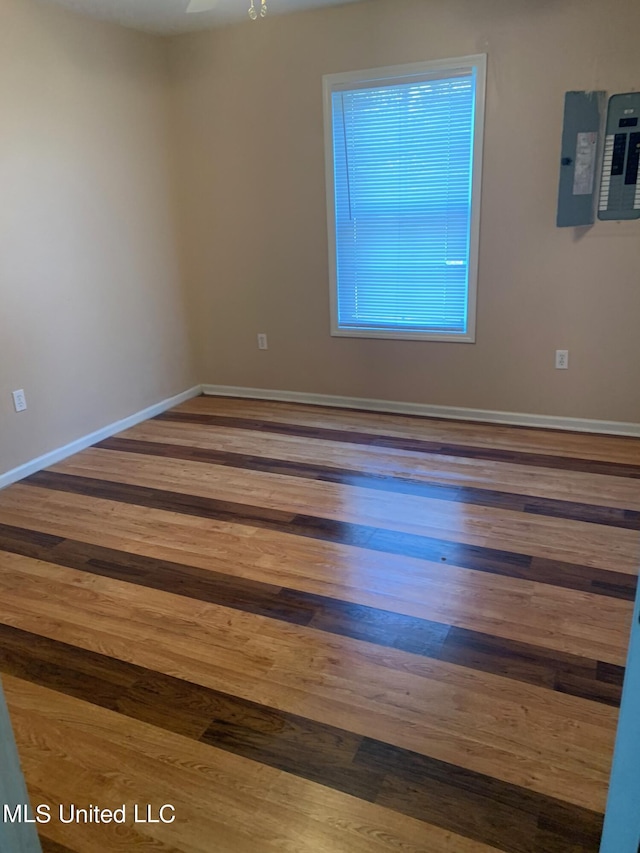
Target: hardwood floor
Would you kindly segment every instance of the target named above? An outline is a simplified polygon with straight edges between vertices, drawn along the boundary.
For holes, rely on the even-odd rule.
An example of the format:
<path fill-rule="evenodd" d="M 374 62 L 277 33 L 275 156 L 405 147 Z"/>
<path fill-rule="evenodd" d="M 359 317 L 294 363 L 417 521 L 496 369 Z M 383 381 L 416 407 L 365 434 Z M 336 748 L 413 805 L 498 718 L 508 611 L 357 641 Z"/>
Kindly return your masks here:
<path fill-rule="evenodd" d="M 52 807 L 52 822 L 38 825 L 45 853 L 145 850 L 215 853 L 390 853 L 596 853 L 602 825 L 640 551 L 640 440 L 242 400 L 198 398 L 0 492 L 0 668 L 32 801 Z M 127 808 L 126 823 L 61 823 L 57 811 L 69 807 Z M 176 808 L 173 823 L 134 823 L 133 805 Z"/>

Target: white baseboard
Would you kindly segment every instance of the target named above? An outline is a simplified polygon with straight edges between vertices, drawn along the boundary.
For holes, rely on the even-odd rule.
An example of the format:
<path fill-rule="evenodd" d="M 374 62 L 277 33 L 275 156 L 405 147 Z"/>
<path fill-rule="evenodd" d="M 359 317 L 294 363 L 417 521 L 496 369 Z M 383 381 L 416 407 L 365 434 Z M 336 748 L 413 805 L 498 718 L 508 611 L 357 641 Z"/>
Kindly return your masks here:
<path fill-rule="evenodd" d="M 0 490 L 36 472 L 52 465 L 94 444 L 140 423 L 201 394 L 202 390 L 201 386 L 196 386 L 179 394 L 139 411 L 124 419 L 120 420 L 90 434 L 84 436 L 62 447 L 43 455 L 5 473 L 0 475 Z"/>
<path fill-rule="evenodd" d="M 463 420 L 601 434 L 640 437 L 640 423 L 633 423 L 498 411 L 361 398 L 241 387 L 210 385 L 202 385 L 202 393 L 209 396 L 235 397 L 308 404 L 313 405 L 364 410 L 398 414 L 405 414 L 444 419 Z"/>
<path fill-rule="evenodd" d="M 632 423 L 497 411 L 478 409 L 308 393 L 301 392 L 214 385 L 193 386 L 194 387 L 96 431 L 0 475 L 0 490 L 36 472 L 52 465 L 92 445 L 138 424 L 201 394 L 205 395 L 300 403 L 304 404 L 398 414 L 405 414 L 444 419 L 463 420 L 601 434 L 640 437 L 640 423 Z"/>

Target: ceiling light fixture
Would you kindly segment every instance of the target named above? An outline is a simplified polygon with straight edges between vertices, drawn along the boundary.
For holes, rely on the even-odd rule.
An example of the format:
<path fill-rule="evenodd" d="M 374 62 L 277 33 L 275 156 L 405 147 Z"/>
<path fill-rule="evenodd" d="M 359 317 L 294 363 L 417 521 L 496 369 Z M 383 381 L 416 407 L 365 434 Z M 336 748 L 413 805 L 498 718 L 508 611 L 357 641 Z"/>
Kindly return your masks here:
<path fill-rule="evenodd" d="M 186 11 L 189 14 L 213 11 L 218 4 L 219 0 L 190 0 L 188 5 Z M 250 5 L 248 11 L 249 17 L 253 20 L 266 17 L 267 13 L 267 0 L 250 0 Z"/>
<path fill-rule="evenodd" d="M 260 17 L 264 18 L 267 14 L 267 5 L 266 0 L 261 0 L 260 4 L 260 8 L 259 13 L 255 4 L 255 0 L 251 0 L 250 6 L 248 12 L 249 16 L 253 21 Z"/>

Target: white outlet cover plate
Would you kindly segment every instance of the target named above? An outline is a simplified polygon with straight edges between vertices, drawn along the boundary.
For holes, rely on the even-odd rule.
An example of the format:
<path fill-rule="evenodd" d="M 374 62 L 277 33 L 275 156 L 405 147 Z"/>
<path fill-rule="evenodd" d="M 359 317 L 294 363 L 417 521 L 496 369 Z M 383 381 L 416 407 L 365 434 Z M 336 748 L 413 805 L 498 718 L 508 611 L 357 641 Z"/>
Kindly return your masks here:
<path fill-rule="evenodd" d="M 17 412 L 21 412 L 27 409 L 27 405 L 24 390 L 20 389 L 12 392 L 15 410 Z"/>

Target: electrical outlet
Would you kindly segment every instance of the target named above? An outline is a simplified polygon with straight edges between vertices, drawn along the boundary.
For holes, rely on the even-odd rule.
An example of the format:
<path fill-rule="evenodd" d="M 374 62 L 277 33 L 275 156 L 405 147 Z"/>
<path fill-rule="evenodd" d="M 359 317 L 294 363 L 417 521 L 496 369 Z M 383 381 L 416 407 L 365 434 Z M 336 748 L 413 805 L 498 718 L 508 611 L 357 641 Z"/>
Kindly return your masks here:
<path fill-rule="evenodd" d="M 555 361 L 555 365 L 556 369 L 568 369 L 569 365 L 569 350 L 556 350 Z"/>
<path fill-rule="evenodd" d="M 258 347 L 261 350 L 267 350 L 268 348 L 267 333 L 260 333 L 257 335 Z"/>
<path fill-rule="evenodd" d="M 21 412 L 27 409 L 26 399 L 24 390 L 20 389 L 12 392 L 14 407 L 16 412 Z"/>

